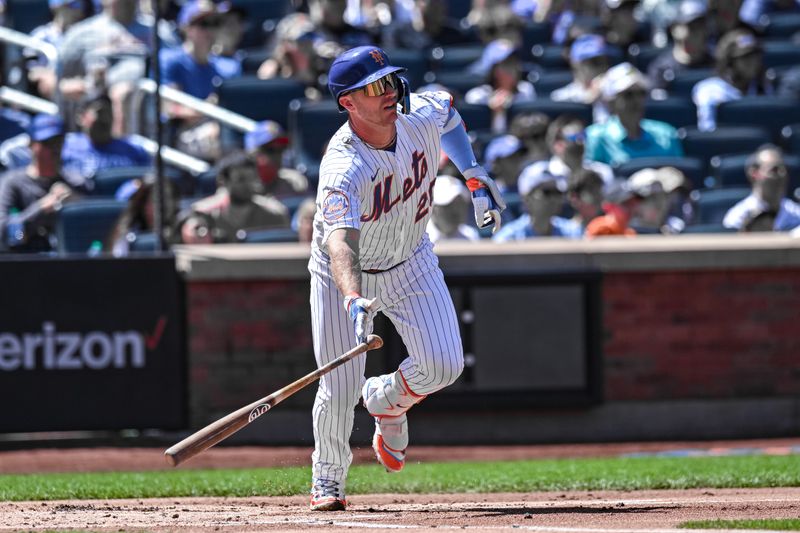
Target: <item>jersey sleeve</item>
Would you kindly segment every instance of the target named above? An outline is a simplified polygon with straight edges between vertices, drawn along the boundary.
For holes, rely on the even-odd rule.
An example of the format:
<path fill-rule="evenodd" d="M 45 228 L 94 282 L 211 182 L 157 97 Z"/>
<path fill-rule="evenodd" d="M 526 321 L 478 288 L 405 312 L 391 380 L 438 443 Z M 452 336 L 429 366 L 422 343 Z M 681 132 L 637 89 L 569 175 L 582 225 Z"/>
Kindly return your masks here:
<path fill-rule="evenodd" d="M 415 93 L 411 93 L 411 112 L 431 117 L 435 123 L 440 133 L 449 119 L 453 99 L 451 95 L 444 91 L 429 91 L 431 92 Z"/>
<path fill-rule="evenodd" d="M 332 232 L 337 229 L 344 228 L 361 229 L 360 212 L 361 208 L 356 179 L 348 173 L 321 173 L 319 186 L 317 194 L 317 210 L 321 214 L 322 228 L 322 244 L 325 245 Z"/>

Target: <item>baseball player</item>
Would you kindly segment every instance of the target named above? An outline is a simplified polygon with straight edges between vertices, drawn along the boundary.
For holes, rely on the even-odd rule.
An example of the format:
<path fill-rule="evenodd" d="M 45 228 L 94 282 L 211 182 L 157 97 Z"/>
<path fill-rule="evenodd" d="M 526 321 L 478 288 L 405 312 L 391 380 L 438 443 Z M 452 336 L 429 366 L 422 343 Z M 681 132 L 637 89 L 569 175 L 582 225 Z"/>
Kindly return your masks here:
<path fill-rule="evenodd" d="M 333 135 L 321 164 L 310 262 L 312 330 L 316 361 L 319 367 L 364 341 L 371 331 L 374 314 L 380 311 L 393 322 L 409 353 L 394 373 L 364 379 L 365 359 L 361 356 L 321 378 L 313 409 L 314 437 L 311 510 L 339 511 L 346 508 L 345 481 L 352 456 L 349 444 L 356 406 L 360 398 L 376 422 L 373 446 L 378 460 L 390 473 L 403 469 L 409 437 L 406 411 L 428 395 L 456 381 L 463 367 L 463 354 L 455 310 L 426 230 L 433 203 L 432 192 L 442 148 L 467 180 L 478 225 L 500 227 L 500 212 L 506 207 L 498 188 L 476 161 L 463 124 L 449 94 L 442 92 L 410 93 L 407 82 L 397 75 L 406 69 L 391 65 L 385 51 L 369 45 L 346 50 L 330 67 L 328 86 L 341 111 L 348 113 L 348 121 Z"/>

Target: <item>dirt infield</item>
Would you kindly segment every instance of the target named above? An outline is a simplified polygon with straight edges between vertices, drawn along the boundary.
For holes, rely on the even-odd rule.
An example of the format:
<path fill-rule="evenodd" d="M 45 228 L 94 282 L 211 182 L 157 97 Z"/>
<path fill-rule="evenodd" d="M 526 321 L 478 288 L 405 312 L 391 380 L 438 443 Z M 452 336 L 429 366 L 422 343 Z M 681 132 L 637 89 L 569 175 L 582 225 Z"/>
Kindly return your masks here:
<path fill-rule="evenodd" d="M 307 510 L 308 496 L 233 498 L 181 498 L 159 499 L 27 502 L 0 502 L 0 531 L 61 530 L 187 532 L 294 531 L 395 530 L 436 531 L 444 529 L 501 530 L 516 529 L 565 533 L 658 533 L 672 531 L 685 520 L 755 518 L 787 518 L 800 516 L 800 488 L 774 488 L 766 489 L 720 489 L 669 491 L 634 491 L 553 492 L 513 494 L 352 495 L 348 511 L 337 513 L 312 513 Z M 638 453 L 692 453 L 723 454 L 756 449 L 763 453 L 792 453 L 800 444 L 798 438 L 781 440 L 692 443 L 656 443 L 476 448 L 414 448 L 414 461 L 448 460 L 607 456 Z M 0 452 L 0 473 L 19 473 L 65 471 L 145 470 L 167 468 L 159 449 L 79 449 Z M 299 448 L 221 448 L 210 451 L 187 463 L 188 467 L 203 468 L 308 465 L 310 450 Z M 373 461 L 370 450 L 356 450 L 357 462 Z"/>
<path fill-rule="evenodd" d="M 0 531 L 37 530 L 121 530 L 225 532 L 274 531 L 343 531 L 348 529 L 438 531 L 443 529 L 506 530 L 518 529 L 564 533 L 645 532 L 659 533 L 672 530 L 683 521 L 700 519 L 771 518 L 797 517 L 800 513 L 800 489 L 760 489 L 756 490 L 707 490 L 575 493 L 570 492 L 515 494 L 403 495 L 353 495 L 349 511 L 334 513 L 312 513 L 307 511 L 307 497 L 271 498 L 205 498 L 154 500 L 123 500 L 62 502 L 0 503 Z"/>

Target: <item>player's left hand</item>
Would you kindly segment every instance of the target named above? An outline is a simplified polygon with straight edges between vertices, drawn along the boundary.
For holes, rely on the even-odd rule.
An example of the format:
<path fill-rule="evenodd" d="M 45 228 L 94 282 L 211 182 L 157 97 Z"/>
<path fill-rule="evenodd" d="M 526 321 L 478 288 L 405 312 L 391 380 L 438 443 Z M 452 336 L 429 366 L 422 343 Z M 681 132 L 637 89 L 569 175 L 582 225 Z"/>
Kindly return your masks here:
<path fill-rule="evenodd" d="M 492 233 L 496 233 L 501 227 L 501 213 L 506 207 L 505 201 L 494 180 L 484 173 L 480 173 L 470 177 L 467 181 L 467 186 L 472 192 L 472 198 L 476 223 L 480 229 L 493 224 Z"/>
<path fill-rule="evenodd" d="M 376 299 L 366 299 L 359 295 L 351 295 L 344 298 L 344 306 L 354 326 L 355 339 L 357 344 L 365 343 L 368 334 L 371 330 L 371 324 L 373 316 L 372 310 Z"/>

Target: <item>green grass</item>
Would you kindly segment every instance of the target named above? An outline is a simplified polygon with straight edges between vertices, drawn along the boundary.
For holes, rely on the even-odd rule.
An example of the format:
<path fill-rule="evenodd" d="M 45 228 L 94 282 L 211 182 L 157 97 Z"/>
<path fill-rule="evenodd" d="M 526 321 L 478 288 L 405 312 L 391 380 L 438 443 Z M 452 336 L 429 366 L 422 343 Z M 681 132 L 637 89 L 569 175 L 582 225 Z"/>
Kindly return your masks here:
<path fill-rule="evenodd" d="M 713 520 L 691 521 L 680 524 L 679 527 L 689 529 L 748 529 L 769 530 L 792 531 L 800 531 L 800 518 L 791 518 L 789 519 L 763 519 L 741 520 Z"/>
<path fill-rule="evenodd" d="M 676 458 L 664 457 L 540 460 L 533 461 L 408 464 L 402 473 L 387 475 L 378 465 L 352 467 L 348 481 L 348 493 L 400 493 L 511 492 L 618 489 L 623 490 L 746 487 L 800 486 L 800 455 L 778 456 L 754 456 L 741 456 Z M 309 487 L 310 468 L 286 468 L 239 470 L 177 470 L 145 472 L 35 474 L 0 476 L 0 500 L 10 501 L 66 499 L 173 497 L 184 496 L 229 496 L 290 495 L 306 493 Z"/>

